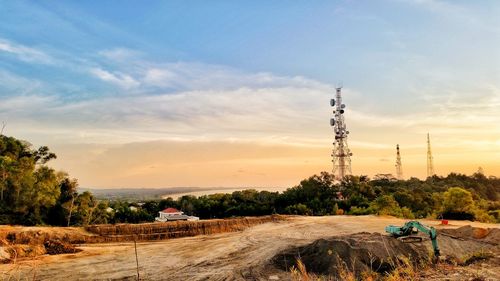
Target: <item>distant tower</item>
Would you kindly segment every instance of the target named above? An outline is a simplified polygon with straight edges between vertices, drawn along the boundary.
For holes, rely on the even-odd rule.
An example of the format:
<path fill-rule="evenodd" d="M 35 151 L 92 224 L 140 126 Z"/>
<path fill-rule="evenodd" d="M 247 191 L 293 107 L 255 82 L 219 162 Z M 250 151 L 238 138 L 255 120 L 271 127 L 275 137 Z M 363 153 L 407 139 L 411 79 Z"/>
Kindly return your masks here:
<path fill-rule="evenodd" d="M 403 178 L 402 164 L 401 159 L 399 147 L 399 144 L 397 144 L 397 154 L 396 163 L 395 168 L 396 166 L 396 172 L 397 178 L 398 180 L 402 180 Z"/>
<path fill-rule="evenodd" d="M 335 136 L 335 140 L 333 143 L 334 148 L 331 155 L 333 164 L 333 173 L 337 180 L 342 180 L 346 175 L 350 175 L 352 173 L 351 168 L 351 161 L 350 157 L 352 154 L 348 148 L 347 139 L 347 135 L 350 133 L 347 130 L 343 114 L 344 112 L 345 104 L 342 104 L 341 89 L 343 87 L 336 87 L 336 95 L 335 99 L 331 99 L 330 104 L 334 109 L 333 111 L 334 117 L 330 119 L 330 124 L 333 128 Z"/>
<path fill-rule="evenodd" d="M 433 159 L 431 151 L 430 138 L 428 133 L 427 135 L 427 177 L 430 177 L 434 175 L 435 174 L 434 172 Z"/>

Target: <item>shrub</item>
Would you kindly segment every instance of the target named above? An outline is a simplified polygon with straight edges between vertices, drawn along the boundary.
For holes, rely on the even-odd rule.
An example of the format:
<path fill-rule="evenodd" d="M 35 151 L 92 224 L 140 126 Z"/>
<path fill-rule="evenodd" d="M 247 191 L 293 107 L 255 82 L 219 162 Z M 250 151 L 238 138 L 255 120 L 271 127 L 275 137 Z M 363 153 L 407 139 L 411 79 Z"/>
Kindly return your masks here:
<path fill-rule="evenodd" d="M 411 210 L 409 208 L 405 207 L 401 208 L 401 210 L 403 218 L 408 219 L 414 219 L 415 217 Z"/>
<path fill-rule="evenodd" d="M 289 206 L 285 209 L 286 213 L 290 214 L 303 215 L 310 215 L 311 213 L 311 211 L 306 205 L 300 203 L 293 205 Z"/>
<path fill-rule="evenodd" d="M 353 206 L 348 213 L 348 214 L 353 215 L 366 215 L 373 214 L 377 213 L 373 209 L 369 207 L 370 208 L 365 208 L 361 207 Z"/>
<path fill-rule="evenodd" d="M 384 195 L 379 197 L 370 205 L 376 210 L 376 214 L 383 215 L 390 215 L 398 217 L 403 217 L 401 209 L 399 205 L 392 195 Z"/>

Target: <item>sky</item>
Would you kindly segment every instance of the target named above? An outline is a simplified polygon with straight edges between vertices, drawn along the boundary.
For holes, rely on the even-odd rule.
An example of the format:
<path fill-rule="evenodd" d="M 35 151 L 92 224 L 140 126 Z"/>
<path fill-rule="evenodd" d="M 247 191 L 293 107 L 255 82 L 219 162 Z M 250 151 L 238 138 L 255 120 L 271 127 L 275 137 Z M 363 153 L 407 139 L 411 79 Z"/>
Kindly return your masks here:
<path fill-rule="evenodd" d="M 342 85 L 343 100 L 346 105 L 345 120 L 350 133 L 348 143 L 352 153 L 352 173 L 358 175 L 395 174 L 396 143 L 400 145 L 404 178 L 426 176 L 426 134 L 430 133 L 435 170 L 439 176 L 454 172 L 472 174 L 482 167 L 486 175 L 500 175 L 500 1 L 391 0 L 361 1 L 0 1 L 0 121 L 6 124 L 3 134 L 30 141 L 34 147 L 46 145 L 59 156 L 50 165 L 77 178 L 81 186 L 90 188 L 231 187 L 291 187 L 315 173 L 332 170 L 331 155 L 333 132 L 329 124 L 331 109 L 329 102 L 337 86 Z"/>

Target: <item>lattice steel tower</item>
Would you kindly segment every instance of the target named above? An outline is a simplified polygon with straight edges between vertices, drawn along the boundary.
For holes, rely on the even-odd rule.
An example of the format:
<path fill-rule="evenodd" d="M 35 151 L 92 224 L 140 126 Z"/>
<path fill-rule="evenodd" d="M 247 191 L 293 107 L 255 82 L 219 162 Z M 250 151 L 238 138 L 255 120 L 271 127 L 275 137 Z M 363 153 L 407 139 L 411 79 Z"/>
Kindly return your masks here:
<path fill-rule="evenodd" d="M 396 163 L 395 168 L 396 166 L 396 172 L 397 178 L 398 180 L 402 180 L 403 178 L 402 164 L 401 159 L 399 147 L 399 144 L 397 144 L 397 154 Z"/>
<path fill-rule="evenodd" d="M 430 177 L 434 175 L 435 174 L 434 172 L 433 159 L 431 151 L 430 139 L 429 132 L 427 135 L 427 177 Z"/>
<path fill-rule="evenodd" d="M 334 147 L 332 151 L 333 173 L 337 180 L 342 180 L 346 175 L 350 175 L 352 173 L 351 168 L 351 161 L 350 157 L 352 154 L 348 147 L 347 141 L 347 137 L 349 133 L 347 130 L 344 118 L 344 112 L 345 104 L 342 104 L 341 89 L 343 87 L 336 87 L 336 95 L 335 99 L 330 99 L 330 104 L 334 109 L 333 111 L 334 117 L 330 119 L 330 124 L 333 128 L 335 136 L 335 140 L 333 143 Z"/>

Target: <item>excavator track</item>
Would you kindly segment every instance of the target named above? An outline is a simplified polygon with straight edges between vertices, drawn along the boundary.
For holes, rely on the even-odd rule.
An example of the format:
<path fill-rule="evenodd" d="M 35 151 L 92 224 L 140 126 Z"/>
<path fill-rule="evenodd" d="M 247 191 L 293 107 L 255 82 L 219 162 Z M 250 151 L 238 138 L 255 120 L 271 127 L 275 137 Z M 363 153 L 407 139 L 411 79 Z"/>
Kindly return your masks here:
<path fill-rule="evenodd" d="M 422 242 L 423 240 L 423 238 L 418 236 L 404 236 L 402 237 L 397 238 L 397 239 L 404 243 L 415 243 Z"/>

